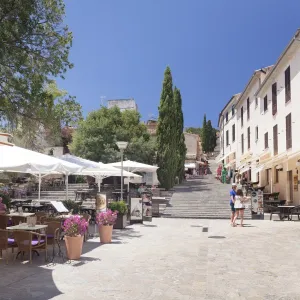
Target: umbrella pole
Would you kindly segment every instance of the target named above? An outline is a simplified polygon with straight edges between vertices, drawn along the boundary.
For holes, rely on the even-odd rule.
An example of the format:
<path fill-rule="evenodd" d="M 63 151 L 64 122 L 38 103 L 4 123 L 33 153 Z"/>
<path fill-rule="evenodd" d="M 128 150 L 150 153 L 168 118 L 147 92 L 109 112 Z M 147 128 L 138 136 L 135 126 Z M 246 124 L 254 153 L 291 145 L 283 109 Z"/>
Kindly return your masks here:
<path fill-rule="evenodd" d="M 65 180 L 66 188 L 66 200 L 68 200 L 68 174 L 64 175 L 66 176 Z"/>
<path fill-rule="evenodd" d="M 41 194 L 41 175 L 40 173 L 38 178 L 39 182 L 39 186 L 38 195 L 38 200 L 40 200 Z"/>

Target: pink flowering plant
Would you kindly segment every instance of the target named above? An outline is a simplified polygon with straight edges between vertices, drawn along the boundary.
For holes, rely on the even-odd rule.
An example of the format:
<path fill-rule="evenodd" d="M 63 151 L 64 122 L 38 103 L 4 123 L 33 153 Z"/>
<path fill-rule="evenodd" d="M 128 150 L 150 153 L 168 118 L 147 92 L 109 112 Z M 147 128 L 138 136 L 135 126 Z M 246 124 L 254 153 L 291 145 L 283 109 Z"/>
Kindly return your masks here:
<path fill-rule="evenodd" d="M 84 219 L 78 215 L 73 215 L 64 221 L 63 228 L 64 231 L 66 236 L 74 237 L 80 235 L 84 235 L 88 228 L 88 222 Z"/>
<path fill-rule="evenodd" d="M 96 216 L 96 223 L 99 225 L 109 226 L 110 225 L 114 225 L 117 219 L 118 211 L 113 211 L 109 209 L 107 211 L 98 213 Z"/>

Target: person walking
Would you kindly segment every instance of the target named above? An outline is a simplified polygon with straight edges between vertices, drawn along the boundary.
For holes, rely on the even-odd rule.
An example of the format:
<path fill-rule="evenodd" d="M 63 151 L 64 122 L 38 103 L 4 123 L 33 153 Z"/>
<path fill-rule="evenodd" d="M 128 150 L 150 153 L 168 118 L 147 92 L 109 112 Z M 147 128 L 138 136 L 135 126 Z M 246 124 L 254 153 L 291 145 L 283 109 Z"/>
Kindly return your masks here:
<path fill-rule="evenodd" d="M 245 204 L 244 203 L 248 201 L 248 197 L 244 197 L 243 192 L 241 189 L 238 189 L 236 193 L 235 200 L 235 202 L 234 207 L 236 211 L 233 223 L 236 224 L 235 222 L 239 216 L 241 221 L 240 226 L 243 227 L 244 213 L 245 208 Z"/>
<path fill-rule="evenodd" d="M 236 226 L 235 221 L 234 223 L 235 219 L 235 211 L 236 213 L 235 206 L 235 201 L 237 185 L 234 182 L 232 185 L 232 189 L 230 191 L 230 200 L 231 216 L 231 226 Z"/>

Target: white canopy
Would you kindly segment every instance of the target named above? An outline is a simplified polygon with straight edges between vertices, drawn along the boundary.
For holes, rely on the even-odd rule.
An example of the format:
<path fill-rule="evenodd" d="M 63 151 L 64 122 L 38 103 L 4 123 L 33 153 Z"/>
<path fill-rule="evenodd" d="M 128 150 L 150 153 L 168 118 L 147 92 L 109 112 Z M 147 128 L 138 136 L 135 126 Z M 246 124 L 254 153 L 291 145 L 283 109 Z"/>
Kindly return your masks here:
<path fill-rule="evenodd" d="M 84 168 L 76 164 L 60 160 L 60 159 L 37 152 L 32 151 L 27 149 L 15 146 L 8 146 L 4 145 L 0 147 L 0 171 L 14 172 L 36 174 L 53 174 L 57 173 L 68 174 L 80 172 Z"/>
<path fill-rule="evenodd" d="M 62 156 L 61 155 L 60 159 L 70 162 L 75 163 L 86 168 L 75 174 L 91 176 L 97 178 L 99 191 L 100 191 L 100 183 L 103 178 L 111 176 L 121 176 L 121 170 L 112 166 L 108 164 L 104 164 L 100 162 L 99 163 L 78 157 L 74 156 L 70 154 L 66 154 Z M 126 177 L 141 177 L 141 176 L 130 172 L 124 171 L 123 172 L 123 176 Z"/>
<path fill-rule="evenodd" d="M 157 172 L 155 171 L 159 168 L 156 166 L 154 166 L 137 162 L 128 160 L 124 160 L 123 163 L 123 169 L 132 172 L 147 172 L 151 173 L 152 172 Z M 119 168 L 121 168 L 122 167 L 122 163 L 120 162 L 110 163 L 109 165 Z"/>
<path fill-rule="evenodd" d="M 39 179 L 39 198 L 40 200 L 41 179 L 42 175 L 53 174 L 60 173 L 66 175 L 66 198 L 68 198 L 68 175 L 74 173 L 78 173 L 82 172 L 83 167 L 76 164 L 64 161 L 57 158 L 16 146 L 8 146 L 4 145 L 0 147 L 0 171 L 27 173 L 37 175 Z"/>
<path fill-rule="evenodd" d="M 105 164 L 100 162 L 99 163 L 78 157 L 75 156 L 70 154 L 66 154 L 60 157 L 60 159 L 64 161 L 74 163 L 83 167 L 85 168 L 78 173 L 78 174 L 82 175 L 86 175 L 93 176 L 99 175 L 102 177 L 117 176 L 121 176 L 121 170 L 118 168 L 114 167 L 109 164 Z M 130 172 L 124 171 L 123 174 L 124 177 L 141 177 L 141 176 Z"/>

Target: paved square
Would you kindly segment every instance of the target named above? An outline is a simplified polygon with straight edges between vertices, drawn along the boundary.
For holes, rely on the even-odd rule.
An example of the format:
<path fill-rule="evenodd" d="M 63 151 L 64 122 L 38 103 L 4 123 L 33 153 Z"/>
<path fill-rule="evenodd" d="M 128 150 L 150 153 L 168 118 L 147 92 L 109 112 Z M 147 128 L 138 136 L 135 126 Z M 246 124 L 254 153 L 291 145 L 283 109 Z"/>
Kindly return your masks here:
<path fill-rule="evenodd" d="M 115 231 L 113 243 L 108 245 L 100 245 L 98 239 L 89 240 L 84 246 L 84 252 L 80 261 L 62 264 L 58 263 L 54 266 L 48 266 L 43 263 L 43 253 L 38 259 L 35 255 L 32 265 L 18 261 L 14 263 L 10 261 L 8 267 L 1 261 L 0 299 L 22 300 L 33 299 L 41 300 L 52 299 L 100 299 L 104 300 L 113 299 L 175 300 L 226 299 L 300 299 L 300 245 L 299 241 L 300 231 L 300 222 L 252 221 L 246 221 L 247 228 L 231 228 L 228 220 L 162 219 L 154 219 L 152 223 L 131 226 L 123 231 Z"/>

